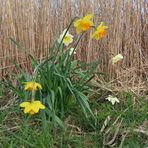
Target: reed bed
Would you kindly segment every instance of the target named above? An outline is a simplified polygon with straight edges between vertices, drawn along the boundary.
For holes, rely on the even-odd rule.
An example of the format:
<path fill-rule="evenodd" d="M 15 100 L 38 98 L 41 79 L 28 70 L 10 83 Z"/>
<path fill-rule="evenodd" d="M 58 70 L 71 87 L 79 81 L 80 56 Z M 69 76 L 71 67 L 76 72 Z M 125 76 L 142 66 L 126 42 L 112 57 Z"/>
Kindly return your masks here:
<path fill-rule="evenodd" d="M 26 48 L 29 52 L 40 60 L 43 60 L 49 53 L 49 49 L 51 46 L 55 37 L 59 37 L 59 35 L 67 26 L 74 16 L 82 16 L 90 13 L 94 14 L 94 18 L 95 22 L 105 21 L 109 27 L 108 34 L 104 39 L 98 42 L 91 39 L 91 30 L 85 34 L 78 47 L 77 58 L 87 62 L 89 62 L 95 59 L 100 59 L 101 65 L 97 68 L 106 74 L 106 81 L 114 81 L 118 86 L 131 87 L 140 86 L 148 81 L 148 23 L 148 4 L 146 0 L 96 0 L 0 0 L 0 71 L 1 77 L 7 77 L 12 72 L 19 72 L 13 63 L 14 59 L 26 72 L 31 73 L 31 61 L 27 54 L 13 45 L 9 38 L 13 37 Z M 124 57 L 123 61 L 115 66 L 111 66 L 110 59 L 120 52 Z M 75 35 L 75 29 L 71 28 L 71 32 Z M 101 78 L 97 77 L 98 81 Z"/>

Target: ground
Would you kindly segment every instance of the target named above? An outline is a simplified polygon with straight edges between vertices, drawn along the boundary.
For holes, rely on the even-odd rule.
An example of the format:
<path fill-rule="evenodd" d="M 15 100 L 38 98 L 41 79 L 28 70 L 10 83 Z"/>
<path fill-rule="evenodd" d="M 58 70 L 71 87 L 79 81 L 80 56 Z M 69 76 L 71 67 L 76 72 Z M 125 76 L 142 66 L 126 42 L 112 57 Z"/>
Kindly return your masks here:
<path fill-rule="evenodd" d="M 5 148 L 15 148 L 19 147 L 26 148 L 42 148 L 40 147 L 47 148 L 98 148 L 118 147 L 129 148 L 144 148 L 148 147 L 148 101 L 146 95 L 141 95 L 141 97 L 136 96 L 130 92 L 124 92 L 118 93 L 118 98 L 120 99 L 120 103 L 113 105 L 109 102 L 101 97 L 96 95 L 93 99 L 90 100 L 91 107 L 94 113 L 96 118 L 95 120 L 91 118 L 86 119 L 80 109 L 77 105 L 73 105 L 71 109 L 67 114 L 64 120 L 65 130 L 58 127 L 51 130 L 50 123 L 46 129 L 43 129 L 41 121 L 38 117 L 38 115 L 30 117 L 22 112 L 19 106 L 20 101 L 15 94 L 11 91 L 7 92 L 5 87 L 5 89 L 1 90 L 0 105 L 0 147 Z"/>

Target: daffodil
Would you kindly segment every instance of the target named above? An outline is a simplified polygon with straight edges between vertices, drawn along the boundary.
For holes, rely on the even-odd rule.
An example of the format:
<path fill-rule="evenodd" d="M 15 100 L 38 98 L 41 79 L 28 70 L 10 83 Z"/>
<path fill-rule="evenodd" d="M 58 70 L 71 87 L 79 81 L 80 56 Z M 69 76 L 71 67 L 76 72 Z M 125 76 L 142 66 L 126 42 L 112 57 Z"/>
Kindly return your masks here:
<path fill-rule="evenodd" d="M 94 15 L 90 14 L 88 15 L 87 15 L 81 19 L 78 19 L 78 20 L 74 22 L 74 27 L 75 27 L 78 34 L 82 32 L 86 31 L 90 29 L 90 27 L 91 27 L 95 24 L 90 20 L 94 17 L 92 16 Z"/>
<path fill-rule="evenodd" d="M 119 103 L 119 101 L 117 97 L 114 97 L 110 95 L 105 99 L 111 102 L 113 106 L 115 103 L 115 102 Z"/>
<path fill-rule="evenodd" d="M 93 33 L 92 38 L 96 39 L 97 40 L 98 40 L 104 37 L 107 33 L 106 28 L 107 30 L 108 26 L 105 26 L 103 21 L 102 23 L 101 21 L 101 23 L 97 28 L 95 32 Z"/>
<path fill-rule="evenodd" d="M 117 55 L 111 59 L 112 63 L 113 64 L 114 64 L 122 60 L 123 58 L 124 57 L 120 54 Z"/>
<path fill-rule="evenodd" d="M 21 105 L 19 106 L 24 108 L 24 113 L 27 114 L 27 113 L 33 115 L 39 112 L 40 109 L 45 109 L 45 106 L 39 101 L 32 101 L 31 103 L 29 102 L 24 102 L 20 104 Z"/>
<path fill-rule="evenodd" d="M 24 86 L 25 84 L 24 89 L 25 90 L 27 90 L 32 91 L 32 90 L 36 91 L 38 89 L 42 89 L 42 88 L 41 84 L 37 83 L 33 81 L 29 81 L 31 82 L 24 82 Z"/>
<path fill-rule="evenodd" d="M 69 55 L 72 55 L 72 53 L 75 54 L 76 54 L 76 50 L 75 52 L 74 49 L 75 48 L 70 48 L 69 53 Z M 74 53 L 72 52 L 74 51 Z"/>
<path fill-rule="evenodd" d="M 62 39 L 64 36 L 63 43 L 64 43 L 64 45 L 68 46 L 68 45 L 73 42 L 73 35 L 70 34 L 69 31 L 66 33 L 67 29 L 65 29 L 62 33 L 59 38 L 58 41 L 60 43 L 62 41 Z M 65 33 L 67 34 L 65 35 Z M 64 35 L 65 35 L 65 36 Z"/>

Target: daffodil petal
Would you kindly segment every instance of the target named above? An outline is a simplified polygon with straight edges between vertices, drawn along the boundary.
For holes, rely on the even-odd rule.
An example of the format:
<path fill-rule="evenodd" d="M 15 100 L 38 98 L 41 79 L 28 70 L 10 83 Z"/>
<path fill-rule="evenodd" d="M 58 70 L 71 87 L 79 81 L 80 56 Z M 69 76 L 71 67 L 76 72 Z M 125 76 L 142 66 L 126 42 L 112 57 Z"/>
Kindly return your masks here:
<path fill-rule="evenodd" d="M 117 97 L 112 97 L 114 96 L 109 95 L 106 99 L 112 103 L 110 104 L 114 105 L 116 102 L 119 103 L 119 101 Z"/>
<path fill-rule="evenodd" d="M 42 104 L 40 104 L 40 109 L 45 109 L 45 106 Z"/>
<path fill-rule="evenodd" d="M 58 39 L 58 43 L 60 43 L 62 40 L 63 39 L 63 43 L 64 43 L 64 45 L 68 46 L 71 43 L 73 42 L 73 35 L 69 34 L 69 31 L 67 31 L 67 29 L 64 30 L 63 33 L 60 35 L 60 38 Z M 66 33 L 66 36 L 65 33 L 66 31 L 68 32 Z M 65 36 L 64 35 L 65 35 Z M 64 37 L 64 38 L 63 38 Z"/>
<path fill-rule="evenodd" d="M 29 112 L 31 110 L 31 106 L 26 106 L 24 110 L 24 112 L 25 114 Z"/>
<path fill-rule="evenodd" d="M 37 83 L 36 82 L 36 86 L 40 89 L 42 89 L 42 88 L 41 84 Z"/>
<path fill-rule="evenodd" d="M 40 108 L 38 107 L 40 106 L 34 106 L 32 110 L 36 113 L 38 113 Z"/>
<path fill-rule="evenodd" d="M 93 15 L 91 14 L 89 14 L 85 16 L 84 19 L 89 20 L 93 18 Z"/>
<path fill-rule="evenodd" d="M 25 107 L 31 104 L 29 103 L 31 102 L 24 102 L 20 104 L 20 107 Z"/>
<path fill-rule="evenodd" d="M 39 101 L 35 101 L 35 103 L 39 108 L 44 109 L 45 109 L 45 106 Z"/>
<path fill-rule="evenodd" d="M 112 64 L 114 64 L 123 59 L 123 56 L 120 54 L 116 55 L 116 56 L 112 58 Z"/>

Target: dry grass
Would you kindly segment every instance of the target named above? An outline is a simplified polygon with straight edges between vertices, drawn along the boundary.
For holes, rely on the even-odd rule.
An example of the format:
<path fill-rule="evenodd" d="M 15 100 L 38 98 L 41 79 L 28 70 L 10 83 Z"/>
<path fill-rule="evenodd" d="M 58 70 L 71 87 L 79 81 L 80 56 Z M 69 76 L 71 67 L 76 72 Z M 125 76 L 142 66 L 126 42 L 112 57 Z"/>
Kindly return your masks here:
<path fill-rule="evenodd" d="M 115 80 L 119 86 L 137 86 L 148 80 L 147 73 L 148 75 L 148 44 L 147 40 L 148 38 L 147 34 L 148 30 L 148 12 L 146 11 L 148 7 L 146 0 L 139 0 L 132 2 L 134 0 L 126 0 L 122 1 L 112 0 L 41 0 L 0 0 L 0 71 L 1 76 L 7 76 L 12 71 L 17 71 L 12 62 L 14 60 L 21 65 L 22 68 L 28 72 L 31 71 L 30 61 L 28 57 L 24 52 L 17 48 L 10 42 L 9 38 L 13 37 L 25 47 L 34 55 L 41 59 L 45 57 L 49 52 L 48 50 L 52 43 L 54 36 L 57 35 L 66 27 L 73 17 L 78 16 L 82 16 L 89 13 L 93 13 L 95 22 L 105 21 L 109 26 L 109 32 L 107 37 L 101 41 L 97 42 L 90 39 L 91 31 L 86 33 L 79 46 L 78 58 L 79 58 L 88 62 L 93 61 L 91 60 L 100 58 L 102 64 L 100 66 L 101 70 L 107 74 L 109 80 Z M 124 59 L 122 63 L 112 67 L 108 59 L 121 52 L 124 56 Z M 76 32 L 73 28 L 72 33 Z"/>

